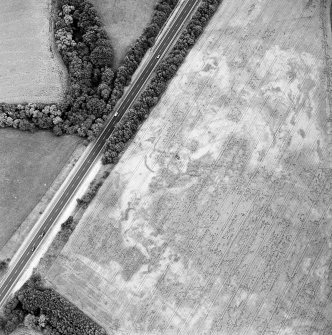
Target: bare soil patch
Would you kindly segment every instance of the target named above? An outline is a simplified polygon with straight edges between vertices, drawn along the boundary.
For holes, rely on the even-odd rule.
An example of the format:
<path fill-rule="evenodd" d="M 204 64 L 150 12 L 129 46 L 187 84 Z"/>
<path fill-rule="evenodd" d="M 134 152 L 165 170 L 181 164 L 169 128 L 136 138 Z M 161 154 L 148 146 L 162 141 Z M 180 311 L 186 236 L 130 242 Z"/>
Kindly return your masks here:
<path fill-rule="evenodd" d="M 41 333 L 37 331 L 31 329 L 24 326 L 22 326 L 18 328 L 13 332 L 10 334 L 14 335 L 40 335 Z M 0 332 L 1 335 L 5 333 Z"/>
<path fill-rule="evenodd" d="M 56 137 L 48 132 L 42 131 L 33 134 L 11 129 L 0 129 L 0 155 L 1 159 L 0 166 L 0 227 L 1 231 L 0 238 L 0 250 L 40 200 L 51 185 L 63 167 L 68 161 L 75 148 L 83 140 L 73 136 Z"/>
<path fill-rule="evenodd" d="M 156 0 L 91 0 L 101 17 L 106 29 L 111 39 L 114 50 L 115 62 L 117 65 L 125 55 L 127 48 L 139 37 L 150 20 Z"/>
<path fill-rule="evenodd" d="M 330 113 L 326 56 L 331 54 L 327 1 L 281 0 L 224 0 L 219 10 L 160 101 L 101 189 L 47 275 L 48 280 L 64 295 L 111 332 L 119 326 L 118 334 L 289 334 L 330 334 L 332 329 L 331 319 L 332 273 L 332 167 L 331 140 L 328 120 Z"/>
<path fill-rule="evenodd" d="M 31 102 L 54 102 L 60 100 L 65 89 L 66 81 L 66 70 L 61 61 L 53 52 L 53 37 L 51 29 L 50 17 L 51 13 L 51 0 L 44 1 L 36 0 L 13 0 L 9 1 L 1 1 L 0 22 L 0 102 L 14 103 Z"/>

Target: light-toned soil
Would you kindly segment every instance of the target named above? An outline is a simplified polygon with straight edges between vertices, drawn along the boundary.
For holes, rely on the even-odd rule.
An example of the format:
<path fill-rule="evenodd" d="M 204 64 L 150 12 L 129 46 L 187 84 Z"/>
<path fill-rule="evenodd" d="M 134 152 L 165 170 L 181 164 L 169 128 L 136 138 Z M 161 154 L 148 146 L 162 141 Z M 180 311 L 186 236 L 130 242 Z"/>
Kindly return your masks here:
<path fill-rule="evenodd" d="M 235 335 L 280 334 L 286 335 L 305 334 L 327 335 L 332 333 L 332 220 L 332 159 L 328 120 L 331 110 L 327 93 L 330 80 L 325 56 L 330 54 L 329 2 L 324 0 L 225 0 L 219 10 L 160 101 L 101 189 L 46 277 L 59 291 L 99 322 L 110 332 L 118 327 L 116 334 L 205 334 Z"/>
<path fill-rule="evenodd" d="M 101 17 L 107 31 L 111 39 L 114 50 L 115 60 L 115 65 L 119 64 L 125 55 L 128 47 L 130 45 L 139 37 L 150 20 L 156 0 L 91 0 Z"/>
<path fill-rule="evenodd" d="M 57 56 L 52 52 L 53 45 L 52 41 L 53 35 L 50 22 L 51 4 L 51 0 L 42 1 L 38 0 L 0 0 L 0 102 L 16 103 L 29 102 L 54 102 L 60 100 L 65 89 L 66 81 L 66 70 Z"/>
<path fill-rule="evenodd" d="M 0 250 L 2 248 L 50 187 L 63 167 L 68 161 L 78 144 L 81 143 L 82 139 L 72 136 L 57 137 L 48 132 L 40 131 L 33 134 L 11 129 L 0 129 L 0 155 L 1 159 L 0 164 L 0 227 L 1 231 L 0 238 Z"/>
<path fill-rule="evenodd" d="M 18 328 L 13 332 L 12 331 L 11 335 L 40 335 L 41 333 L 42 332 L 35 331 L 26 327 L 22 326 Z M 5 333 L 3 333 L 2 334 L 0 330 L 0 333 L 1 335 Z"/>

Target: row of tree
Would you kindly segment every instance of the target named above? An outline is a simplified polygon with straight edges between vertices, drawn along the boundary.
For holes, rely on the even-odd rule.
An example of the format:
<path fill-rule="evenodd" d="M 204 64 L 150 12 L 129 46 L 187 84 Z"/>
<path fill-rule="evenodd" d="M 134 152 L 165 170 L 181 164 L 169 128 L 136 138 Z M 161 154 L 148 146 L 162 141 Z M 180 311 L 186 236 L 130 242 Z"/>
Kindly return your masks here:
<path fill-rule="evenodd" d="M 115 104 L 123 94 L 125 86 L 129 84 L 133 75 L 149 48 L 154 45 L 157 36 L 178 2 L 178 0 L 160 0 L 155 7 L 151 22 L 144 30 L 143 33 L 130 48 L 117 71 L 117 74 L 114 83 L 114 88 L 111 95 L 109 103 L 112 108 L 114 108 Z"/>
<path fill-rule="evenodd" d="M 96 195 L 99 189 L 102 185 L 103 184 L 103 180 L 99 180 L 98 182 L 94 182 L 90 184 L 88 191 L 80 198 L 76 199 L 78 206 L 80 206 L 84 208 L 87 208 L 88 205 Z"/>
<path fill-rule="evenodd" d="M 219 6 L 222 0 L 203 0 L 187 26 L 183 31 L 172 50 L 157 68 L 154 76 L 147 87 L 141 95 L 138 100 L 117 125 L 113 133 L 107 141 L 106 147 L 104 152 L 103 159 L 103 164 L 115 163 L 118 159 L 119 154 L 123 151 L 125 145 L 132 137 L 136 132 L 139 126 L 147 117 L 152 107 L 157 103 L 167 86 L 168 81 L 173 78 L 191 48 L 202 33 L 204 28 Z"/>
<path fill-rule="evenodd" d="M 83 0 L 61 0 L 59 4 L 59 9 L 55 24 L 55 40 L 59 51 L 68 69 L 69 79 L 69 86 L 64 101 L 60 104 L 64 120 L 56 129 L 56 134 L 65 133 L 69 134 L 76 133 L 83 137 L 87 136 L 93 138 L 100 130 L 109 111 L 106 105 L 113 86 L 114 71 L 112 70 L 113 60 L 113 50 L 109 39 L 103 27 L 100 19 L 93 5 L 87 1 Z"/>
<path fill-rule="evenodd" d="M 13 331 L 16 327 L 24 322 L 29 327 L 45 331 L 48 334 L 61 335 L 59 334 L 70 335 L 76 334 L 79 335 L 106 335 L 105 330 L 93 321 L 75 306 L 57 292 L 50 288 L 46 288 L 42 283 L 40 275 L 36 274 L 31 277 L 15 295 L 12 299 L 7 302 L 4 308 L 4 314 L 0 319 L 0 328 L 8 334 Z"/>
<path fill-rule="evenodd" d="M 63 59 L 69 73 L 68 87 L 63 102 L 57 105 L 33 104 L 18 105 L 12 104 L 0 104 L 0 127 L 13 127 L 22 130 L 34 131 L 38 129 L 52 129 L 56 135 L 67 134 L 77 134 L 91 140 L 95 138 L 100 131 L 106 119 L 123 93 L 125 87 L 130 81 L 133 74 L 147 51 L 152 45 L 161 28 L 171 13 L 178 0 L 159 0 L 155 8 L 151 22 L 145 29 L 142 36 L 132 45 L 117 72 L 112 68 L 113 62 L 113 50 L 109 39 L 103 27 L 100 19 L 95 9 L 91 3 L 85 0 L 58 0 L 57 13 L 55 20 L 55 42 L 59 52 Z"/>

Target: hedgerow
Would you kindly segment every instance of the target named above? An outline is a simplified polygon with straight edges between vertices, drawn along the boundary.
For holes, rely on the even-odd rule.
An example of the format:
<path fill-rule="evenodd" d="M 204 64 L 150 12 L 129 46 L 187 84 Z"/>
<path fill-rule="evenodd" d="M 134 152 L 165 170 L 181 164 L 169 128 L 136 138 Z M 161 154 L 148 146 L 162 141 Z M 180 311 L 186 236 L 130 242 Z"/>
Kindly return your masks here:
<path fill-rule="evenodd" d="M 87 208 L 88 205 L 96 195 L 98 191 L 103 184 L 103 181 L 105 180 L 99 180 L 98 182 L 94 182 L 94 180 L 90 185 L 88 191 L 80 198 L 76 199 L 78 206 L 80 206 L 84 208 Z"/>
<path fill-rule="evenodd" d="M 189 51 L 202 33 L 204 28 L 219 6 L 222 0 L 202 0 L 201 4 L 186 27 L 181 34 L 171 51 L 157 68 L 154 76 L 137 101 L 116 126 L 114 131 L 107 142 L 103 156 L 103 164 L 115 163 L 126 144 L 136 132 L 139 126 L 147 117 L 153 106 L 157 104 L 161 96 L 164 92 L 170 79 L 173 78 Z"/>
<path fill-rule="evenodd" d="M 129 84 L 132 77 L 149 48 L 153 46 L 156 38 L 163 26 L 178 2 L 178 0 L 160 0 L 155 7 L 151 22 L 144 30 L 143 33 L 130 48 L 117 71 L 114 83 L 114 88 L 111 95 L 109 103 L 112 108 L 114 108 L 115 104 L 123 94 L 125 86 Z"/>
<path fill-rule="evenodd" d="M 147 51 L 154 43 L 156 36 L 179 0 L 159 0 L 155 7 L 151 22 L 144 31 L 142 36 L 132 45 L 117 72 L 113 68 L 113 49 L 110 41 L 98 15 L 92 4 L 85 0 L 58 0 L 54 26 L 55 42 L 58 50 L 68 70 L 69 77 L 67 90 L 63 101 L 59 104 L 0 104 L 0 127 L 13 127 L 21 130 L 32 131 L 39 129 L 52 129 L 55 135 L 74 134 L 93 140 L 100 131 L 107 117 L 112 111 L 116 103 L 122 95 L 125 87 L 130 81 L 133 74 Z"/>
<path fill-rule="evenodd" d="M 15 295 L 5 305 L 3 311 L 3 315 L 0 319 L 0 326 L 7 334 L 16 329 L 18 325 L 23 324 L 29 326 L 46 334 L 55 335 L 102 335 L 106 334 L 105 330 L 89 318 L 80 310 L 57 292 L 51 288 L 47 288 L 43 285 L 40 275 L 36 274 L 31 277 Z"/>

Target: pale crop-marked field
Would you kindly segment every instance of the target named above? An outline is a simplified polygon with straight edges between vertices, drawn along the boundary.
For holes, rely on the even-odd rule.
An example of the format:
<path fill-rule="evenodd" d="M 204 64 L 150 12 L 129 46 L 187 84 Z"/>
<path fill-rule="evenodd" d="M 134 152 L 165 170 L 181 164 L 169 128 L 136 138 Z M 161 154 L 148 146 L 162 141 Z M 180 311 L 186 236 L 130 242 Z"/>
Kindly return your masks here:
<path fill-rule="evenodd" d="M 325 49 L 328 6 L 324 0 L 224 0 L 219 10 L 171 84 L 166 93 L 120 161 L 81 220 L 69 242 L 48 272 L 47 278 L 59 291 L 99 322 L 111 333 L 114 328 L 116 334 L 197 334 L 248 335 L 265 334 L 302 335 L 306 334 L 327 335 L 332 333 L 332 267 L 331 263 L 332 243 L 332 172 L 326 121 L 331 109 L 328 105 Z"/>
<path fill-rule="evenodd" d="M 146 27 L 150 20 L 156 0 L 91 0 L 101 17 L 107 31 L 111 39 L 114 50 L 115 60 L 116 66 L 122 60 L 126 53 L 127 48 L 142 34 L 144 28 Z"/>
<path fill-rule="evenodd" d="M 54 102 L 60 100 L 64 92 L 66 83 L 66 70 L 60 60 L 53 53 L 51 25 L 49 21 L 51 13 L 50 12 L 51 0 L 42 1 L 38 0 L 0 0 L 0 102 L 14 103 L 31 102 Z"/>
<path fill-rule="evenodd" d="M 40 332 L 33 330 L 24 326 L 22 326 L 18 328 L 13 332 L 12 331 L 11 335 L 40 335 Z M 1 332 L 0 330 L 0 334 L 5 334 Z"/>

